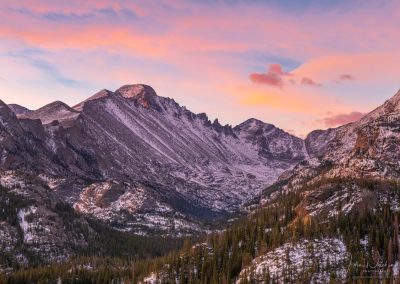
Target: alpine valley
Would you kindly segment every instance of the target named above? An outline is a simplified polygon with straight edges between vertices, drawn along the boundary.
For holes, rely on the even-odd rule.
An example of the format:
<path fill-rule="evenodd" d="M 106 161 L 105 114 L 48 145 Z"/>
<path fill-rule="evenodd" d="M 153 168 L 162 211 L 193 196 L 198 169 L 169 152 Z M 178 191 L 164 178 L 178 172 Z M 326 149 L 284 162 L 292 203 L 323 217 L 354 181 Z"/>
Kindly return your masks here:
<path fill-rule="evenodd" d="M 103 90 L 72 108 L 62 102 L 55 102 L 36 110 L 0 102 L 0 272 L 0 283 L 40 282 L 79 283 L 333 283 L 372 281 L 394 283 L 400 272 L 399 213 L 400 183 L 400 92 L 358 121 L 335 128 L 313 131 L 303 140 L 270 124 L 251 118 L 234 127 L 210 121 L 205 113 L 195 114 L 171 99 L 159 96 L 149 85 L 125 85 L 115 91 Z"/>

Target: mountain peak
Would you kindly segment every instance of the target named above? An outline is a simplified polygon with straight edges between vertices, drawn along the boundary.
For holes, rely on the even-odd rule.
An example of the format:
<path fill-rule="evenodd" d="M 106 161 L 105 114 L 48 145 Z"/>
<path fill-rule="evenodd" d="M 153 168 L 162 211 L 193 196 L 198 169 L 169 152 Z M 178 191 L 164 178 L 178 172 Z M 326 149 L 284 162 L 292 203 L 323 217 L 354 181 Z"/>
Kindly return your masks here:
<path fill-rule="evenodd" d="M 392 98 L 393 99 L 400 100 L 400 88 Z"/>
<path fill-rule="evenodd" d="M 29 110 L 29 109 L 17 104 L 8 104 L 8 107 L 18 116 L 24 115 L 28 113 L 32 112 L 32 110 Z"/>
<path fill-rule="evenodd" d="M 393 116 L 399 117 L 400 115 L 400 89 L 395 95 L 390 98 L 391 99 L 386 100 L 384 104 L 378 107 L 363 117 L 357 122 L 354 123 L 357 125 L 364 125 L 370 123 L 375 120 L 380 119 L 380 120 L 387 116 Z"/>
<path fill-rule="evenodd" d="M 267 124 L 266 123 L 258 119 L 254 118 L 250 118 L 248 119 L 242 123 L 241 123 L 242 125 L 249 124 L 263 125 Z"/>
<path fill-rule="evenodd" d="M 0 99 L 0 126 L 4 127 L 6 130 L 12 134 L 17 134 L 22 132 L 21 128 L 18 122 L 17 118 L 15 114 L 9 107 L 9 106 L 2 101 Z"/>
<path fill-rule="evenodd" d="M 112 92 L 106 89 L 103 89 L 95 94 L 84 101 L 74 106 L 73 109 L 77 110 L 78 111 L 82 111 L 85 104 L 86 103 L 90 101 L 91 101 L 103 98 L 104 97 L 106 97 L 112 94 Z"/>
<path fill-rule="evenodd" d="M 5 104 L 1 99 L 0 101 L 0 115 L 12 115 L 13 112 L 11 110 L 7 104 Z"/>
<path fill-rule="evenodd" d="M 65 122 L 68 123 L 73 120 L 79 115 L 79 111 L 70 107 L 66 104 L 60 101 L 55 101 L 40 108 L 34 111 L 29 112 L 24 114 L 20 116 L 21 118 L 36 119 L 40 119 L 43 124 L 49 124 L 56 120 L 63 123 Z"/>
<path fill-rule="evenodd" d="M 150 86 L 142 84 L 132 84 L 130 85 L 125 85 L 116 90 L 115 92 L 120 94 L 121 95 L 126 98 L 145 97 L 153 97 L 157 96 L 155 90 Z"/>
<path fill-rule="evenodd" d="M 258 119 L 252 118 L 250 118 L 245 121 L 234 127 L 235 130 L 247 130 L 263 128 L 267 126 L 270 127 L 276 127 L 272 125 L 264 122 Z"/>
<path fill-rule="evenodd" d="M 131 85 L 125 85 L 116 90 L 115 92 L 123 97 L 128 99 L 132 99 L 135 103 L 135 105 L 140 105 L 146 108 L 150 108 L 151 107 L 157 110 L 161 109 L 157 102 L 156 103 L 156 98 L 158 97 L 154 89 L 150 86 L 142 84 L 135 84 Z"/>
<path fill-rule="evenodd" d="M 48 104 L 44 106 L 37 110 L 36 111 L 38 112 L 50 110 L 67 110 L 72 112 L 76 112 L 77 111 L 73 109 L 63 102 L 61 101 L 55 101 L 53 102 Z"/>
<path fill-rule="evenodd" d="M 393 108 L 392 112 L 393 111 L 395 110 L 400 111 L 400 90 L 398 90 L 396 94 L 384 103 L 386 104 L 384 105 L 391 105 L 392 109 Z"/>

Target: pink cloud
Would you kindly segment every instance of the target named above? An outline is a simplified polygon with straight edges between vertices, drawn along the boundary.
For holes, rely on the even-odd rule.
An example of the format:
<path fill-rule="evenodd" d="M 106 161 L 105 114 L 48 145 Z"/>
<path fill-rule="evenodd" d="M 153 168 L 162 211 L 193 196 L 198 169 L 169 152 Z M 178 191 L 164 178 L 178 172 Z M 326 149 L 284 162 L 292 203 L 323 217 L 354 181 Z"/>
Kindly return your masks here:
<path fill-rule="evenodd" d="M 328 116 L 322 119 L 322 122 L 328 127 L 333 127 L 342 125 L 359 120 L 361 118 L 367 114 L 365 113 L 355 111 L 348 113 L 342 113 L 334 115 Z"/>
<path fill-rule="evenodd" d="M 322 85 L 318 83 L 317 83 L 312 79 L 307 77 L 303 77 L 301 81 L 301 84 L 304 85 L 315 87 L 321 87 Z"/>
<path fill-rule="evenodd" d="M 346 81 L 351 81 L 355 79 L 355 77 L 349 74 L 343 74 L 339 76 L 339 80 Z"/>
<path fill-rule="evenodd" d="M 255 83 L 268 85 L 270 86 L 282 88 L 283 87 L 285 83 L 282 78 L 282 77 L 287 76 L 293 76 L 290 73 L 283 71 L 282 66 L 279 64 L 270 64 L 266 73 L 254 73 L 250 74 L 250 80 Z"/>

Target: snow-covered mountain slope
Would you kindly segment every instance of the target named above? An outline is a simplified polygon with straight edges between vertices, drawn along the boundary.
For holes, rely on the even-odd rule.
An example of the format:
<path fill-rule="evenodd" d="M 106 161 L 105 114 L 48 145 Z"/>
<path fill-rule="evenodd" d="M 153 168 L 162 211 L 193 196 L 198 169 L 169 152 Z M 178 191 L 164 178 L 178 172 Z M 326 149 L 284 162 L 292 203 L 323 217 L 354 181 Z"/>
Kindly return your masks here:
<path fill-rule="evenodd" d="M 131 224 L 123 229 L 134 230 L 139 226 L 157 227 L 161 217 L 164 223 L 174 224 L 176 220 L 185 224 L 191 223 L 197 229 L 197 220 L 211 220 L 237 211 L 247 201 L 255 197 L 267 186 L 275 182 L 282 173 L 308 157 L 304 141 L 273 126 L 254 119 L 250 119 L 233 128 L 227 125 L 223 126 L 216 120 L 212 123 L 205 114 L 194 114 L 171 99 L 158 96 L 149 85 L 126 85 L 114 92 L 103 90 L 73 108 L 59 102 L 52 103 L 38 110 L 23 114 L 17 113 L 19 119 L 12 118 L 21 132 L 19 137 L 30 137 L 28 142 L 38 144 L 38 151 L 49 158 L 44 168 L 30 163 L 29 170 L 45 174 L 51 179 L 60 181 L 53 189 L 82 212 L 101 219 L 107 217 L 108 221 L 121 224 Z M 113 194 L 112 202 L 104 202 L 100 207 L 88 200 L 103 200 L 104 186 L 111 183 L 119 185 L 107 190 Z M 126 221 L 133 216 L 146 216 L 140 220 Z M 140 206 L 149 202 L 153 206 Z M 138 204 L 133 211 L 132 204 Z"/>
<path fill-rule="evenodd" d="M 40 119 L 43 125 L 48 124 L 56 120 L 63 124 L 67 124 L 74 120 L 79 114 L 79 112 L 71 108 L 67 105 L 60 101 L 56 101 L 45 106 L 37 110 L 33 111 L 22 111 L 19 109 L 15 114 L 20 118 L 32 119 L 32 120 L 36 119 Z"/>
<path fill-rule="evenodd" d="M 265 191 L 262 196 L 262 203 L 272 199 L 282 191 L 292 191 L 304 189 L 302 204 L 298 211 L 299 217 L 306 218 L 314 216 L 322 216 L 333 217 L 340 212 L 346 214 L 362 209 L 372 209 L 382 203 L 382 196 L 390 194 L 391 185 L 400 183 L 400 92 L 358 121 L 333 129 L 312 131 L 304 141 L 311 158 L 300 163 L 280 176 L 280 182 Z M 399 200 L 395 195 L 391 206 L 395 209 Z"/>
<path fill-rule="evenodd" d="M 317 153 L 321 160 L 328 160 L 333 162 L 334 166 L 327 174 L 327 176 L 334 177 L 356 177 L 361 178 L 396 179 L 400 179 L 400 90 L 396 95 L 358 121 L 335 129 L 331 129 L 317 133 L 311 133 L 306 140 L 309 149 L 312 149 L 311 153 Z"/>

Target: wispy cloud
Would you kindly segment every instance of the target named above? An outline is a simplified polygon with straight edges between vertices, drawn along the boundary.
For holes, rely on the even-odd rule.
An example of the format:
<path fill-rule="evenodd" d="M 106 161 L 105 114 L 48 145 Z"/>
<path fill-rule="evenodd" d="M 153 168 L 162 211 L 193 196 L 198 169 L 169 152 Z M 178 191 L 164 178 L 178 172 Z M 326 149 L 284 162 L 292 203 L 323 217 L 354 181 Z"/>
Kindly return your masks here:
<path fill-rule="evenodd" d="M 316 82 L 312 79 L 307 77 L 303 77 L 301 80 L 301 84 L 304 85 L 314 87 L 320 87 L 323 85 L 321 84 Z"/>
<path fill-rule="evenodd" d="M 58 22 L 72 23 L 78 21 L 102 19 L 106 18 L 116 20 L 124 19 L 128 19 L 133 20 L 139 17 L 135 11 L 131 9 L 122 7 L 116 8 L 109 6 L 103 6 L 105 7 L 91 9 L 88 11 L 64 11 L 60 9 L 49 9 L 46 11 L 36 11 L 32 9 L 26 7 L 22 8 L 11 9 L 11 10 L 24 16 Z"/>
<path fill-rule="evenodd" d="M 355 77 L 353 75 L 347 74 L 343 74 L 339 76 L 339 80 L 344 81 L 350 81 L 355 80 Z"/>
<path fill-rule="evenodd" d="M 86 82 L 78 80 L 65 76 L 59 69 L 56 65 L 52 64 L 46 60 L 39 58 L 41 57 L 45 57 L 46 53 L 42 50 L 38 49 L 22 49 L 24 50 L 13 51 L 6 54 L 11 57 L 17 58 L 25 61 L 35 68 L 41 71 L 47 76 L 53 80 L 64 86 L 69 87 L 77 87 L 86 86 L 87 84 Z"/>

